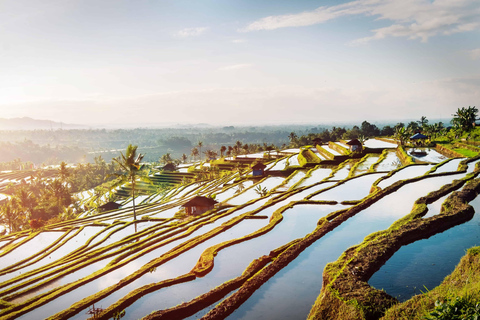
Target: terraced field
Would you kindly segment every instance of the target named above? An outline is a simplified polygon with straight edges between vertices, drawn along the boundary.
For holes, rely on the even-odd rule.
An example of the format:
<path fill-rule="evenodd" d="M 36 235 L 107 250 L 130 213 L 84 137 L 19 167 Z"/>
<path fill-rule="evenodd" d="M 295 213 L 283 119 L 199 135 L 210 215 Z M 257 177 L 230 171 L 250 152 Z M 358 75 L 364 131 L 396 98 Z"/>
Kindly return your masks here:
<path fill-rule="evenodd" d="M 456 190 L 462 189 L 466 182 L 477 180 L 477 159 L 449 159 L 439 163 L 427 163 L 402 166 L 394 152 L 386 152 L 348 161 L 335 166 L 317 165 L 301 168 L 296 154 L 273 161 L 267 168 L 276 174 L 253 178 L 250 172 L 225 174 L 221 178 L 180 185 L 163 194 L 146 195 L 137 201 L 137 221 L 133 221 L 131 201 L 127 199 L 121 209 L 102 213 L 89 213 L 80 218 L 32 231 L 23 231 L 0 238 L 0 319 L 85 319 L 93 316 L 97 319 L 123 318 L 208 319 L 303 319 L 318 316 L 323 303 L 319 296 L 324 282 L 323 269 L 344 255 L 351 247 L 364 243 L 365 239 L 406 219 L 431 219 L 442 215 L 441 203 Z M 215 208 L 199 215 L 186 215 L 181 206 L 196 195 L 214 196 L 218 203 Z M 429 204 L 428 211 L 411 218 L 412 208 L 418 199 L 449 185 L 454 185 Z M 384 285 L 380 272 L 372 283 Z M 422 288 L 422 277 L 416 277 L 416 288 Z M 468 239 L 468 246 L 475 245 L 476 239 Z M 173 184 L 175 176 L 164 178 Z M 266 189 L 267 193 L 261 194 L 257 189 Z M 409 294 L 401 291 L 402 300 Z M 398 295 L 398 287 L 390 293 Z M 317 299 L 316 309 L 311 309 Z"/>

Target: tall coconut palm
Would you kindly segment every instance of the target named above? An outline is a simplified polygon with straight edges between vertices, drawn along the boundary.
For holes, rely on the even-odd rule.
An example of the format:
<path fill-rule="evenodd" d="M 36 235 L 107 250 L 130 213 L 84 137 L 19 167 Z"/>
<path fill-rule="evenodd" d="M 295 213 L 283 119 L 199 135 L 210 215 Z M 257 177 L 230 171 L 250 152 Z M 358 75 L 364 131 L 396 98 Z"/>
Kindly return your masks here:
<path fill-rule="evenodd" d="M 135 197 L 135 189 L 137 181 L 139 177 L 145 178 L 145 175 L 141 173 L 142 169 L 141 161 L 145 155 L 139 154 L 137 156 L 137 150 L 138 146 L 129 144 L 126 150 L 125 155 L 121 152 L 121 156 L 113 159 L 116 163 L 117 162 L 123 172 L 121 173 L 113 174 L 118 177 L 119 177 L 121 182 L 125 182 L 126 181 L 130 182 L 132 190 L 133 206 L 134 220 L 136 220 Z"/>
<path fill-rule="evenodd" d="M 201 156 L 202 153 L 201 149 L 202 151 L 203 142 L 201 141 L 199 141 L 197 145 L 199 149 L 199 153 Z"/>
<path fill-rule="evenodd" d="M 193 161 L 195 161 L 197 156 L 199 155 L 199 151 L 195 146 L 193 149 L 192 147 L 191 154 L 192 158 L 193 156 Z"/>
<path fill-rule="evenodd" d="M 223 157 L 226 150 L 227 150 L 226 146 L 222 145 L 220 149 L 221 157 Z"/>
<path fill-rule="evenodd" d="M 421 128 L 426 128 L 424 127 L 428 124 L 428 120 L 426 116 L 422 116 L 419 121 L 416 122 L 420 125 Z"/>

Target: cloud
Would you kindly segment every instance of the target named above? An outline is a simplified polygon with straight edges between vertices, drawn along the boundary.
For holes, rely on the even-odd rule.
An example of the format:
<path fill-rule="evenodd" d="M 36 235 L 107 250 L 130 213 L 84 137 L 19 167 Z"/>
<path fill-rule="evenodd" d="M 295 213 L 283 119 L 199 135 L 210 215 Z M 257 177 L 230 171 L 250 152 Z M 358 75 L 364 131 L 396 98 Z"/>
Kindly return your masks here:
<path fill-rule="evenodd" d="M 220 68 L 218 70 L 222 71 L 226 71 L 242 69 L 248 68 L 252 67 L 252 64 L 234 64 L 236 65 L 231 65 Z"/>
<path fill-rule="evenodd" d="M 468 54 L 472 60 L 476 60 L 480 59 L 480 48 L 476 49 L 474 49 L 466 52 L 468 53 Z"/>
<path fill-rule="evenodd" d="M 176 36 L 181 38 L 194 37 L 198 36 L 202 34 L 209 29 L 207 28 L 209 27 L 198 27 L 194 28 L 185 28 L 175 33 L 175 37 Z"/>
<path fill-rule="evenodd" d="M 235 43 L 237 44 L 238 43 L 244 43 L 248 41 L 245 39 L 235 39 L 230 42 Z"/>
<path fill-rule="evenodd" d="M 416 83 L 370 85 L 362 87 L 318 87 L 288 86 L 209 88 L 211 89 L 174 91 L 124 98 L 96 98 L 81 100 L 49 100 L 11 105 L 0 105 L 0 110 L 12 110 L 9 114 L 4 116 L 15 117 L 27 115 L 34 118 L 89 125 L 106 123 L 119 125 L 129 123 L 139 126 L 147 122 L 167 122 L 198 123 L 202 122 L 215 124 L 236 123 L 252 124 L 265 123 L 292 123 L 296 122 L 315 123 L 331 123 L 341 121 L 352 121 L 359 123 L 364 120 L 371 121 L 386 119 L 402 120 L 418 118 L 424 114 L 429 118 L 449 118 L 458 107 L 473 105 L 480 99 L 480 75 L 462 78 L 448 78 Z"/>
<path fill-rule="evenodd" d="M 393 22 L 388 26 L 372 30 L 375 35 L 355 40 L 353 44 L 359 44 L 388 37 L 405 37 L 411 39 L 421 39 L 424 43 L 430 37 L 441 34 L 446 35 L 455 33 L 471 31 L 480 28 L 480 2 L 476 0 L 438 0 L 431 2 L 427 0 L 359 0 L 333 6 L 323 6 L 311 11 L 294 14 L 270 16 L 255 21 L 238 31 L 245 32 L 264 30 L 273 30 L 281 28 L 309 26 L 326 22 L 330 20 L 345 16 L 357 15 L 374 16 L 378 20 L 384 20 Z"/>

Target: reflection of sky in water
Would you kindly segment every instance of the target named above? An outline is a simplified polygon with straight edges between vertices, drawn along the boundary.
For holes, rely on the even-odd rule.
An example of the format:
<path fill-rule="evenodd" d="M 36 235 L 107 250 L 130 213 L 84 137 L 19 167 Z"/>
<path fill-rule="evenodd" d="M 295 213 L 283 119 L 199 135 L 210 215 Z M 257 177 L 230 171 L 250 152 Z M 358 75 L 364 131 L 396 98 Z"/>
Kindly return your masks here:
<path fill-rule="evenodd" d="M 470 203 L 475 208 L 477 212 L 471 220 L 463 224 L 454 227 L 433 236 L 427 239 L 420 240 L 400 248 L 372 277 L 369 282 L 373 287 L 384 290 L 401 301 L 405 301 L 414 295 L 432 289 L 440 284 L 446 276 L 452 272 L 468 248 L 480 245 L 480 204 L 480 198 L 477 198 Z"/>
<path fill-rule="evenodd" d="M 105 307 L 112 304 L 132 290 L 146 284 L 152 283 L 171 278 L 187 273 L 193 268 L 201 254 L 205 249 L 213 245 L 232 239 L 238 238 L 251 233 L 259 229 L 269 223 L 267 219 L 260 220 L 245 220 L 215 237 L 193 248 L 187 252 L 160 266 L 153 273 L 147 273 L 137 280 L 102 300 L 97 302 Z M 152 311 L 163 306 L 173 306 L 183 301 L 187 301 L 197 295 L 210 290 L 217 285 L 208 285 L 208 281 L 204 281 L 204 278 L 199 278 L 203 285 L 199 287 L 194 285 L 197 281 L 168 288 L 162 289 L 154 294 L 147 295 L 147 297 L 154 297 L 152 304 L 154 304 L 149 306 L 149 311 L 145 310 L 146 307 L 141 300 L 142 307 L 138 310 L 141 314 L 146 315 Z M 219 277 L 218 285 L 230 278 L 231 273 L 220 268 L 222 260 L 218 257 L 223 254 L 224 248 L 215 258 L 213 276 Z M 242 265 L 242 262 L 246 262 L 235 255 L 235 260 L 230 259 L 230 266 L 236 268 Z M 140 318 L 127 309 L 126 311 L 129 318 L 135 319 Z M 240 274 L 244 269 L 240 268 Z M 205 278 L 210 277 L 209 273 Z M 163 294 L 166 290 L 168 294 Z M 157 297 L 159 293 L 160 299 Z"/>
<path fill-rule="evenodd" d="M 256 190 L 256 186 L 243 192 L 231 199 L 226 202 L 229 204 L 236 205 L 240 205 L 252 200 L 260 197 Z M 281 177 L 270 177 L 265 180 L 257 184 L 261 186 L 262 189 L 265 188 L 269 191 L 283 182 L 285 178 Z"/>
<path fill-rule="evenodd" d="M 415 177 L 422 176 L 431 169 L 432 165 L 411 165 L 402 169 L 401 169 L 388 178 L 381 181 L 378 185 L 381 188 L 385 188 L 393 184 L 398 181 L 403 180 L 409 179 Z"/>
<path fill-rule="evenodd" d="M 397 146 L 397 144 L 393 143 L 391 143 L 375 139 L 368 139 L 362 144 L 366 147 L 371 148 L 396 148 Z"/>
<path fill-rule="evenodd" d="M 431 178 L 429 182 L 421 181 L 411 184 L 409 188 L 402 187 L 399 191 L 387 196 L 343 223 L 334 230 L 330 232 L 305 250 L 293 261 L 264 284 L 242 305 L 227 319 L 305 319 L 309 312 L 322 287 L 322 271 L 327 263 L 335 261 L 350 246 L 361 243 L 367 234 L 388 228 L 393 222 L 409 213 L 415 200 L 420 196 L 424 195 L 430 191 L 439 189 L 448 179 L 440 178 Z M 455 177 L 449 177 L 451 181 Z M 391 203 L 397 204 L 393 207 Z"/>
<path fill-rule="evenodd" d="M 267 169 L 270 170 L 275 171 L 277 170 L 281 170 L 285 169 L 286 164 L 287 162 L 287 158 L 280 160 L 275 164 L 271 167 Z"/>
<path fill-rule="evenodd" d="M 331 148 L 327 145 L 322 145 L 321 147 L 327 151 L 334 155 L 342 155 L 339 152 Z"/>
<path fill-rule="evenodd" d="M 130 307 L 126 309 L 126 316 L 133 318 L 139 318 L 148 314 L 153 310 L 166 308 L 174 306 L 184 301 L 188 301 L 202 294 L 219 285 L 223 282 L 238 276 L 242 273 L 251 261 L 290 241 L 303 236 L 314 229 L 319 218 L 323 217 L 327 214 L 340 208 L 339 206 L 298 205 L 284 212 L 284 220 L 271 231 L 267 234 L 236 245 L 232 247 L 221 250 L 215 258 L 215 265 L 213 271 L 205 276 L 204 278 L 200 278 L 191 283 L 163 289 L 155 293 L 144 296 L 136 302 Z M 272 208 L 270 211 L 277 208 Z"/>
<path fill-rule="evenodd" d="M 299 166 L 298 158 L 298 154 L 296 154 L 294 155 L 290 157 L 289 156 L 288 163 L 289 161 L 289 166 Z"/>
<path fill-rule="evenodd" d="M 84 285 L 32 311 L 37 318 L 45 318 L 53 314 L 62 310 L 66 307 L 79 300 L 116 283 L 125 277 L 135 272 L 146 263 L 179 244 L 187 241 L 193 237 L 207 232 L 225 221 L 223 218 L 218 220 L 222 220 L 210 225 L 204 226 L 186 238 L 179 240 L 148 253 L 120 268 L 112 271 L 107 274 Z M 189 254 L 183 254 L 157 268 L 155 272 L 146 274 L 129 285 L 128 286 L 127 292 L 134 288 L 148 283 L 155 282 L 174 277 L 187 272 L 194 266 L 201 252 L 211 245 L 244 235 L 258 229 L 256 222 L 266 224 L 269 220 L 254 220 L 255 223 L 247 223 L 252 221 L 248 220 L 240 223 L 227 231 L 200 244 L 191 250 L 189 250 Z"/>
<path fill-rule="evenodd" d="M 215 200 L 219 202 L 225 201 L 227 199 L 232 197 L 237 193 L 241 192 L 241 191 L 250 187 L 255 183 L 251 180 L 247 180 L 240 183 L 229 188 L 222 192 L 217 193 L 216 196 Z"/>
<path fill-rule="evenodd" d="M 42 251 L 61 237 L 65 234 L 62 232 L 41 232 L 30 240 L 19 246 L 5 255 L 0 258 L 0 269 L 8 266 L 13 262 L 18 262 L 31 256 L 32 255 Z"/>
<path fill-rule="evenodd" d="M 346 200 L 359 200 L 367 196 L 370 192 L 371 187 L 374 181 L 375 181 L 384 174 L 369 174 L 353 179 L 351 179 L 346 182 L 326 191 L 319 194 L 311 198 L 310 200 L 334 200 L 340 202 Z"/>
<path fill-rule="evenodd" d="M 309 177 L 302 181 L 299 186 L 305 186 L 312 185 L 321 181 L 328 177 L 332 172 L 332 168 L 317 168 L 311 172 Z"/>
<path fill-rule="evenodd" d="M 377 166 L 376 171 L 390 171 L 396 169 L 401 163 L 395 151 L 389 151 L 385 159 L 381 161 L 379 165 Z"/>
<path fill-rule="evenodd" d="M 298 170 L 293 173 L 292 173 L 291 177 L 288 182 L 284 184 L 281 188 L 282 189 L 277 188 L 277 190 L 285 191 L 300 181 L 306 174 L 306 173 L 307 172 Z"/>
<path fill-rule="evenodd" d="M 365 172 L 369 170 L 371 166 L 377 162 L 379 158 L 379 155 L 370 155 L 366 160 L 359 164 L 355 171 L 355 175 L 357 175 L 363 172 Z"/>
<path fill-rule="evenodd" d="M 435 163 L 439 163 L 447 159 L 447 157 L 439 153 L 433 149 L 427 148 L 411 148 L 407 150 L 407 153 L 413 157 L 413 158 L 421 161 Z M 422 151 L 426 151 L 427 155 L 423 156 L 419 156 L 412 154 L 413 150 L 417 151 L 421 150 Z"/>

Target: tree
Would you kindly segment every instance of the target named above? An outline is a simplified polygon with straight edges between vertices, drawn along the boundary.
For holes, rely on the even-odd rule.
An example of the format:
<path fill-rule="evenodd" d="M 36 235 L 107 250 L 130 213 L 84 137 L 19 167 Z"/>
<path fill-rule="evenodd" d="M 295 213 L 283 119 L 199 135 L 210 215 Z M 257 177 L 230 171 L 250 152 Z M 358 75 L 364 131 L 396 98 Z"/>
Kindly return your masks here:
<path fill-rule="evenodd" d="M 475 121 L 477 120 L 478 109 L 474 106 L 474 107 L 469 106 L 468 108 L 458 108 L 457 113 L 453 114 L 453 118 L 451 121 L 455 129 L 468 132 L 469 131 L 473 129 L 475 125 Z"/>
<path fill-rule="evenodd" d="M 221 158 L 222 157 L 223 157 L 226 150 L 227 150 L 226 146 L 222 145 L 220 149 Z"/>
<path fill-rule="evenodd" d="M 291 147 L 295 147 L 296 145 L 297 139 L 298 137 L 296 133 L 295 132 L 291 132 L 288 136 L 288 139 L 289 137 Z"/>
<path fill-rule="evenodd" d="M 167 154 L 162 155 L 160 159 L 160 162 L 164 164 L 167 164 L 173 161 L 172 160 L 170 153 L 165 153 Z"/>
<path fill-rule="evenodd" d="M 361 125 L 361 135 L 368 137 L 376 136 L 380 135 L 380 131 L 377 126 L 366 121 L 363 121 Z"/>
<path fill-rule="evenodd" d="M 201 141 L 199 141 L 197 145 L 199 149 L 199 154 L 201 154 L 202 153 L 201 148 L 202 150 L 203 142 Z"/>
<path fill-rule="evenodd" d="M 409 134 L 408 130 L 404 127 L 396 127 L 394 138 L 398 140 L 400 146 L 403 146 L 405 143 L 409 136 Z"/>
<path fill-rule="evenodd" d="M 193 147 L 195 148 L 192 148 L 191 153 L 192 158 L 193 156 L 193 161 L 195 161 L 197 156 L 199 155 L 199 151 L 198 151 L 197 147 Z"/>
<path fill-rule="evenodd" d="M 184 152 L 181 157 L 183 163 L 187 163 L 186 162 L 188 158 L 188 157 Z"/>
<path fill-rule="evenodd" d="M 135 190 L 137 178 L 141 176 L 141 170 L 142 168 L 141 161 L 145 155 L 139 154 L 137 156 L 137 146 L 129 144 L 126 150 L 125 155 L 121 152 L 121 156 L 113 159 L 119 165 L 123 172 L 115 174 L 123 182 L 127 181 L 130 182 L 132 190 L 133 206 L 134 219 L 136 222 L 135 197 Z"/>
<path fill-rule="evenodd" d="M 21 223 L 21 218 L 18 213 L 18 212 L 11 202 L 7 201 L 9 202 L 5 202 L 0 205 L 0 222 L 7 225 L 10 233 L 18 231 L 20 228 Z"/>
<path fill-rule="evenodd" d="M 419 127 L 424 128 L 426 124 L 427 125 L 428 124 L 428 120 L 426 116 L 422 116 L 420 120 L 416 122 L 421 126 Z"/>

